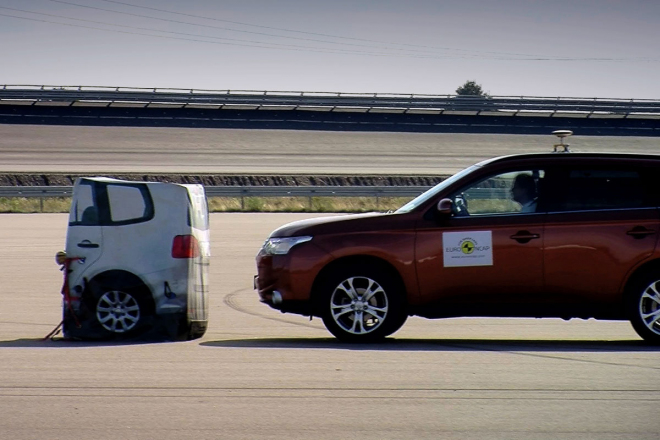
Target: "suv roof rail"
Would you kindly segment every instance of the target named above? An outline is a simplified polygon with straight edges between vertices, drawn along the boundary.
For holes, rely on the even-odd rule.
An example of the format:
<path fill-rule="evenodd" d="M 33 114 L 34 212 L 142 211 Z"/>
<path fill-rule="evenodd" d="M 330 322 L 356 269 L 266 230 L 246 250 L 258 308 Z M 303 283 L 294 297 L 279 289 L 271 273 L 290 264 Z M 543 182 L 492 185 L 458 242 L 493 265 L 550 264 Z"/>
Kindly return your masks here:
<path fill-rule="evenodd" d="M 556 130 L 551 133 L 560 138 L 560 144 L 553 144 L 553 152 L 557 153 L 558 152 L 570 153 L 571 151 L 569 148 L 570 144 L 564 142 L 564 138 L 572 135 L 574 133 L 570 130 Z M 562 151 L 557 149 L 562 148 Z"/>

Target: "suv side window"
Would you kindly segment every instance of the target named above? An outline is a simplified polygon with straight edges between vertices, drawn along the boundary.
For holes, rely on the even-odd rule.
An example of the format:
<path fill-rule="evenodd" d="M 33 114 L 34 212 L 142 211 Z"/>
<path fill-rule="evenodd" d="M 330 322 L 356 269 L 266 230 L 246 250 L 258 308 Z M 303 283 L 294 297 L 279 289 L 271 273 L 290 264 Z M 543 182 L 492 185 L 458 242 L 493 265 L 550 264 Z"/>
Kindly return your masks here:
<path fill-rule="evenodd" d="M 627 209 L 641 208 L 654 206 L 653 198 L 645 177 L 643 170 L 629 169 L 608 169 L 577 168 L 562 171 L 561 188 L 556 195 L 556 199 L 552 205 L 551 210 L 560 212 L 573 211 Z"/>
<path fill-rule="evenodd" d="M 143 185 L 125 185 L 107 184 L 106 191 L 109 205 L 110 221 L 111 224 L 128 224 L 141 222 L 150 220 L 153 216 L 153 206 L 148 189 Z"/>
<path fill-rule="evenodd" d="M 502 214 L 519 214 L 539 212 L 538 205 L 539 201 L 539 190 L 542 185 L 544 174 L 544 170 L 534 169 L 502 173 L 489 177 L 462 189 L 451 197 L 453 203 L 455 216 L 466 216 Z"/>

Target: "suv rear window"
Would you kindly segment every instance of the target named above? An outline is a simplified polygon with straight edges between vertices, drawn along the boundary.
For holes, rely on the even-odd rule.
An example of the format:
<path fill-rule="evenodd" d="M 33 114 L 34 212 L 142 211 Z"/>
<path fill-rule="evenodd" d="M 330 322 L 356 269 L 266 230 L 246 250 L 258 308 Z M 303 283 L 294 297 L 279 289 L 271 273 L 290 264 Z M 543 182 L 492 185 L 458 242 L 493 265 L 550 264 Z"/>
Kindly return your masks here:
<path fill-rule="evenodd" d="M 574 169 L 566 171 L 562 179 L 562 189 L 557 196 L 553 209 L 557 211 L 569 211 L 640 208 L 654 206 L 642 172 L 637 170 L 595 169 Z"/>

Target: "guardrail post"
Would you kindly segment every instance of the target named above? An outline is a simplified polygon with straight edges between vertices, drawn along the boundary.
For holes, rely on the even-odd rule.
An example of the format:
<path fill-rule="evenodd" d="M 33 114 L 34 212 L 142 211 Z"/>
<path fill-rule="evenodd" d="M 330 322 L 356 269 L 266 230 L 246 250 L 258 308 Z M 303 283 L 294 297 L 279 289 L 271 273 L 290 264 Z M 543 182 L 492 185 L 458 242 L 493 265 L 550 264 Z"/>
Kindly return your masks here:
<path fill-rule="evenodd" d="M 43 213 L 43 206 L 44 198 L 42 197 L 39 198 L 40 204 L 40 212 Z"/>

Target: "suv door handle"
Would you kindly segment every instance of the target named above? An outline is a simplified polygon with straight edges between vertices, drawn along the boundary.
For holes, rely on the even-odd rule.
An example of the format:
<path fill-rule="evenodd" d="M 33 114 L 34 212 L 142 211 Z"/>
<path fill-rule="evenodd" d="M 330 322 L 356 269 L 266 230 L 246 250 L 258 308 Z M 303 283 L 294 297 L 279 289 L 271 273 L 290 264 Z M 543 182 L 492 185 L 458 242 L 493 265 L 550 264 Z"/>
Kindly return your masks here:
<path fill-rule="evenodd" d="M 532 240 L 532 239 L 536 239 L 540 238 L 540 234 L 532 233 L 528 231 L 524 230 L 522 230 L 511 236 L 509 237 L 512 239 L 524 244 Z"/>
<path fill-rule="evenodd" d="M 638 226 L 626 232 L 626 234 L 633 237 L 633 238 L 640 239 L 646 237 L 646 236 L 655 234 L 656 230 L 648 229 L 642 226 Z"/>
<path fill-rule="evenodd" d="M 93 243 L 91 241 L 87 240 L 84 240 L 76 245 L 81 248 L 99 248 L 99 244 Z"/>

